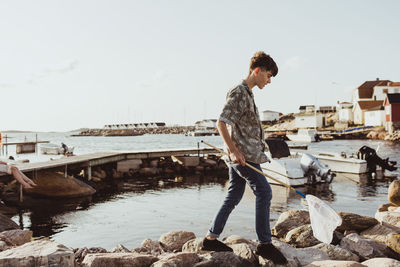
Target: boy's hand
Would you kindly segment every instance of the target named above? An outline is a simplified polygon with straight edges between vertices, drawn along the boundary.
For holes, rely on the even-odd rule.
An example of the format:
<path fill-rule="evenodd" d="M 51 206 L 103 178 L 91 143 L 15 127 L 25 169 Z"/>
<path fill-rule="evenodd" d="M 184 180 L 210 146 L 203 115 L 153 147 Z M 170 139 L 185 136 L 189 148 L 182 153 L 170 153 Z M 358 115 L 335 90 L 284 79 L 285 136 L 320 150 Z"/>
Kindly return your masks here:
<path fill-rule="evenodd" d="M 235 163 L 239 163 L 240 165 L 245 166 L 246 163 L 243 154 L 236 150 L 236 151 L 230 153 L 229 156 L 231 160 Z"/>

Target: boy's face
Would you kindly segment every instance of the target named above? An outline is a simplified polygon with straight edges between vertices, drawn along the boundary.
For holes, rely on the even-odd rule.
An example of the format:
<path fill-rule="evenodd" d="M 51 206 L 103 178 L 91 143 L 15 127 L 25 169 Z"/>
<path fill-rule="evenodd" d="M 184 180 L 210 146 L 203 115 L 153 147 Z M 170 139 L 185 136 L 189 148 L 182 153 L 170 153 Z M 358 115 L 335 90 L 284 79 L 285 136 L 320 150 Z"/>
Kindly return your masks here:
<path fill-rule="evenodd" d="M 259 68 L 255 75 L 256 79 L 256 85 L 261 89 L 263 89 L 265 85 L 269 84 L 271 82 L 272 72 L 273 71 L 267 71 L 260 68 Z"/>

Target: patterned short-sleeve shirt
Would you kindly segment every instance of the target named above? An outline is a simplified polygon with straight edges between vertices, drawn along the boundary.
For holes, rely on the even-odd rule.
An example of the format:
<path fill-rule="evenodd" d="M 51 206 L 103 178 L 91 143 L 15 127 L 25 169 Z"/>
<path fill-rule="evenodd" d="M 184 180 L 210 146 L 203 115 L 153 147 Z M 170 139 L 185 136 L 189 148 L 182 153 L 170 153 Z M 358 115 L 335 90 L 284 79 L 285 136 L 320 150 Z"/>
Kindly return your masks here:
<path fill-rule="evenodd" d="M 268 161 L 268 159 L 264 152 L 266 148 L 264 133 L 260 120 L 258 110 L 255 104 L 253 94 L 244 80 L 243 82 L 230 90 L 227 94 L 226 103 L 219 118 L 219 120 L 226 123 L 231 127 L 228 127 L 229 132 L 232 139 L 238 149 L 244 156 L 246 160 L 253 163 L 260 164 Z"/>

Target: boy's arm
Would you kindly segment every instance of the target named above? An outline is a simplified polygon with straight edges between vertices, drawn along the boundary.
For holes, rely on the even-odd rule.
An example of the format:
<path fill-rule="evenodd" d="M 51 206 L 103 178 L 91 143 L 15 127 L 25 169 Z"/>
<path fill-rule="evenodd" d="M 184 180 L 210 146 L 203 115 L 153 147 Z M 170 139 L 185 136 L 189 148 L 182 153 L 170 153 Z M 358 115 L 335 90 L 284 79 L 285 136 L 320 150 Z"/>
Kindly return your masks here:
<path fill-rule="evenodd" d="M 225 122 L 218 120 L 217 125 L 218 130 L 220 134 L 228 148 L 229 152 L 229 156 L 232 161 L 236 163 L 238 163 L 243 166 L 246 164 L 245 159 L 243 155 L 237 148 L 232 140 L 230 136 Z"/>

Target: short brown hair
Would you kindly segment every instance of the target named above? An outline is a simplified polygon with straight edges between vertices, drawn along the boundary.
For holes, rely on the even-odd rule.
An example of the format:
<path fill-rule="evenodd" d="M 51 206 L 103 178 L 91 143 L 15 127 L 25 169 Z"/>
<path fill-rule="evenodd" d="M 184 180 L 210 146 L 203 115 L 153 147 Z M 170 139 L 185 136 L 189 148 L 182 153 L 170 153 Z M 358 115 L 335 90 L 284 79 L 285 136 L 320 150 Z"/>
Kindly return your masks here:
<path fill-rule="evenodd" d="M 269 55 L 262 51 L 260 51 L 255 53 L 250 62 L 250 73 L 256 68 L 258 67 L 262 69 L 267 71 L 271 71 L 273 76 L 275 77 L 276 76 L 278 72 L 278 68 L 275 62 Z"/>

